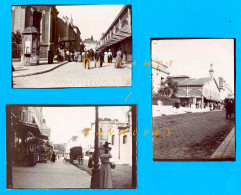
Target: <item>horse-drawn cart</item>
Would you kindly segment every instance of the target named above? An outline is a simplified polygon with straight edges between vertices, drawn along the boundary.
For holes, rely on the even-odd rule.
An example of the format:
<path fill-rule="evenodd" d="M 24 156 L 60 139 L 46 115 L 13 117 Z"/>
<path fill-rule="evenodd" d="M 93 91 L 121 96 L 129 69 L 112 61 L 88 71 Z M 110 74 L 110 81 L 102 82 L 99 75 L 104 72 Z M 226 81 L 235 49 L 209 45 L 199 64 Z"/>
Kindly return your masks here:
<path fill-rule="evenodd" d="M 84 162 L 82 150 L 82 147 L 80 146 L 75 146 L 77 147 L 72 147 L 70 150 L 70 163 L 74 163 L 74 160 L 78 160 L 79 165 L 80 164 L 83 164 Z"/>

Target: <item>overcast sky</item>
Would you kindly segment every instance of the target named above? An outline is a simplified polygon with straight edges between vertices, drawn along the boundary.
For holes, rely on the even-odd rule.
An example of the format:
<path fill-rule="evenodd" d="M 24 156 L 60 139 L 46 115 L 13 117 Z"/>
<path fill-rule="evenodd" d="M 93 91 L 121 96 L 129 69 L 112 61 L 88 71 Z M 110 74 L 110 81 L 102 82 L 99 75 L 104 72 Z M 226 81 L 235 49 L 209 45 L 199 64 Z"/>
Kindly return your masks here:
<path fill-rule="evenodd" d="M 152 41 L 152 60 L 162 60 L 164 64 L 169 64 L 170 60 L 173 60 L 172 65 L 173 66 L 169 66 L 170 75 L 186 75 L 195 78 L 209 77 L 210 64 L 213 64 L 214 73 L 215 77 L 223 77 L 227 82 L 230 86 L 233 91 L 234 87 L 234 43 L 233 39 L 183 39 L 181 40 L 156 40 Z"/>
<path fill-rule="evenodd" d="M 95 107 L 43 107 L 43 116 L 46 120 L 46 125 L 51 128 L 50 140 L 54 143 L 66 143 L 73 135 L 77 135 L 82 129 L 86 128 L 90 128 L 91 123 L 95 122 Z M 99 118 L 104 118 L 117 119 L 121 122 L 126 122 L 126 112 L 129 110 L 129 106 L 108 106 L 104 107 L 99 107 Z"/>
<path fill-rule="evenodd" d="M 74 6 L 56 6 L 56 7 L 59 12 L 58 16 L 63 19 L 63 16 L 67 16 L 70 18 L 72 13 L 73 23 L 74 25 L 78 26 L 81 33 L 81 37 L 83 40 L 87 38 L 90 38 L 92 34 L 94 38 L 94 40 L 99 40 L 101 36 L 102 33 L 106 32 L 106 31 L 120 12 L 124 5 L 78 5 Z"/>

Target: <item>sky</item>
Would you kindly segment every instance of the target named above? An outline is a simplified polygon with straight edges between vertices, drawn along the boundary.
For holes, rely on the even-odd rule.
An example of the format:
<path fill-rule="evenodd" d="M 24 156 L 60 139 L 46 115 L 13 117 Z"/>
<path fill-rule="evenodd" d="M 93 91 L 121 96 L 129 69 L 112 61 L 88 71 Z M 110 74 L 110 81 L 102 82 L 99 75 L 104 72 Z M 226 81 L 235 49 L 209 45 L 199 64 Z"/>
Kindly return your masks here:
<path fill-rule="evenodd" d="M 95 40 L 99 40 L 101 36 L 102 33 L 105 33 L 119 13 L 123 7 L 125 5 L 77 5 L 73 6 L 56 6 L 56 7 L 59 12 L 58 17 L 62 18 L 63 20 L 63 16 L 68 16 L 70 19 L 72 14 L 73 22 L 73 24 L 80 28 L 79 29 L 81 33 L 81 39 L 83 40 L 87 38 L 90 38 L 92 34 L 94 39 Z"/>
<path fill-rule="evenodd" d="M 223 77 L 230 86 L 234 92 L 234 43 L 233 39 L 184 39 L 180 40 L 152 40 L 152 60 L 162 60 L 164 65 L 166 62 L 169 68 L 167 69 L 170 71 L 170 75 L 186 75 L 195 78 L 209 77 L 210 64 L 213 64 L 214 74 L 215 78 L 219 77 Z M 173 60 L 171 67 L 169 64 L 170 60 Z"/>
<path fill-rule="evenodd" d="M 91 127 L 90 125 L 95 122 L 95 107 L 43 107 L 43 116 L 46 120 L 46 125 L 51 128 L 50 139 L 54 144 L 61 143 L 66 143 L 73 135 L 77 135 L 82 129 Z M 99 108 L 99 118 L 104 118 L 117 119 L 121 122 L 126 122 L 126 113 L 130 106 L 103 106 Z"/>

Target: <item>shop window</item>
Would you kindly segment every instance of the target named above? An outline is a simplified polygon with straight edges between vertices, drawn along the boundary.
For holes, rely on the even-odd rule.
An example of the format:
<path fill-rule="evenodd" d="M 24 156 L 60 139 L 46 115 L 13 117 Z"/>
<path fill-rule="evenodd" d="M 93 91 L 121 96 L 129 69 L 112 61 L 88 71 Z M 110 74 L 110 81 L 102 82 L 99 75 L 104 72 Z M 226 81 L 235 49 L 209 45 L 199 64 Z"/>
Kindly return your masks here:
<path fill-rule="evenodd" d="M 126 144 L 127 142 L 127 135 L 124 135 L 123 138 L 123 144 Z"/>

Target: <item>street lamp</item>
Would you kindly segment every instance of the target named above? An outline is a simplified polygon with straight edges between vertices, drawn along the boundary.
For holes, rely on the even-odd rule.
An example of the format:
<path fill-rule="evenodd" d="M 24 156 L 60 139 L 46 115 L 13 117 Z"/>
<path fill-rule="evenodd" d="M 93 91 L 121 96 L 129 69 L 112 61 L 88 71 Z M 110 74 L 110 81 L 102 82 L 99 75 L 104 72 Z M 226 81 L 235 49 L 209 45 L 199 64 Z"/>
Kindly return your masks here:
<path fill-rule="evenodd" d="M 90 188 L 93 189 L 99 189 L 100 187 L 100 178 L 99 161 L 99 155 L 98 138 L 98 134 L 97 134 L 99 126 L 98 119 L 98 106 L 95 106 L 96 115 L 95 122 L 95 135 L 94 152 L 94 163 L 92 171 L 91 181 L 91 185 Z"/>

